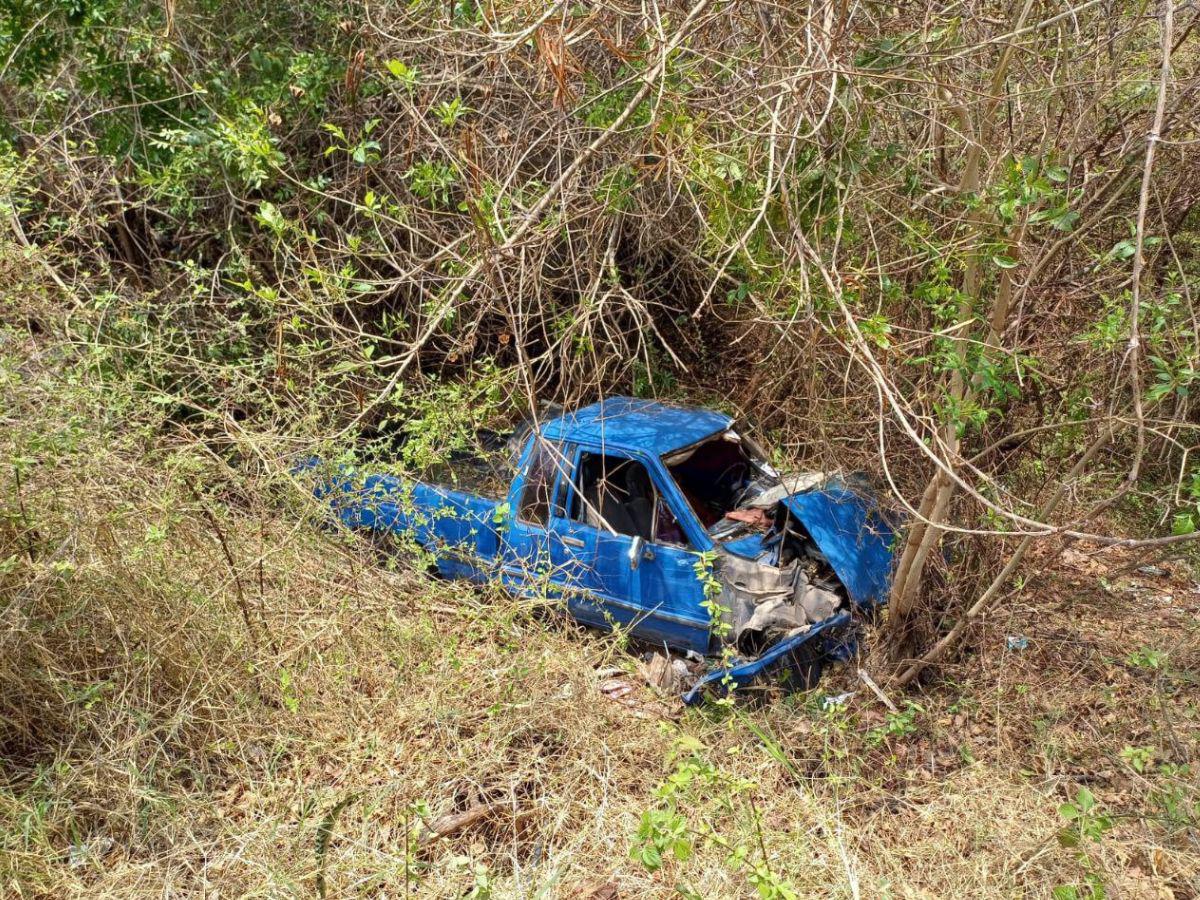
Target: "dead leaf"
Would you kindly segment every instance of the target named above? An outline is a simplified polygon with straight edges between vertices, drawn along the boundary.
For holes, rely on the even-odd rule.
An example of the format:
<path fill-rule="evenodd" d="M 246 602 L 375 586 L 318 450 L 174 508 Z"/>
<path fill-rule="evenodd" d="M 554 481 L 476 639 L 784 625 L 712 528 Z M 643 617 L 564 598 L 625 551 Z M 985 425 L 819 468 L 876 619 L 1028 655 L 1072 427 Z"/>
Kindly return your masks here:
<path fill-rule="evenodd" d="M 547 24 L 538 28 L 534 35 L 535 43 L 539 56 L 555 81 L 554 104 L 562 110 L 575 101 L 575 95 L 569 83 L 570 76 L 580 71 L 577 61 L 567 48 L 565 36 L 560 28 Z"/>
<path fill-rule="evenodd" d="M 570 891 L 567 896 L 573 900 L 617 900 L 620 896 L 619 891 L 615 884 L 609 881 L 589 881 Z"/>
<path fill-rule="evenodd" d="M 664 693 L 669 694 L 677 693 L 679 688 L 679 673 L 671 657 L 661 653 L 655 653 L 648 662 L 639 664 L 639 670 L 643 677 L 649 685 Z"/>
<path fill-rule="evenodd" d="M 1058 557 L 1061 564 L 1076 571 L 1091 574 L 1098 574 L 1107 571 L 1107 567 L 1088 554 L 1072 548 L 1065 548 Z"/>
<path fill-rule="evenodd" d="M 599 684 L 599 689 L 604 696 L 624 707 L 635 718 L 654 720 L 661 719 L 675 719 L 678 715 L 663 703 L 654 701 L 643 701 L 634 695 L 636 690 L 634 686 L 628 682 L 621 679 L 610 679 Z"/>

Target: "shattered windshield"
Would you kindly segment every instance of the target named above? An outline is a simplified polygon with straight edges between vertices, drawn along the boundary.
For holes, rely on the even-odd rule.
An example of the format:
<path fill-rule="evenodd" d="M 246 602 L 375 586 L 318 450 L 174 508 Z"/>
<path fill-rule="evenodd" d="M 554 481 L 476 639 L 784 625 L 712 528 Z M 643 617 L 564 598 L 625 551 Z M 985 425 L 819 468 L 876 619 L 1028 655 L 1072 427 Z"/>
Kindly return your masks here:
<path fill-rule="evenodd" d="M 662 460 L 701 524 L 715 540 L 724 541 L 751 530 L 765 530 L 769 524 L 769 510 L 756 508 L 756 500 L 780 484 L 779 476 L 756 444 L 732 428 L 666 456 Z"/>

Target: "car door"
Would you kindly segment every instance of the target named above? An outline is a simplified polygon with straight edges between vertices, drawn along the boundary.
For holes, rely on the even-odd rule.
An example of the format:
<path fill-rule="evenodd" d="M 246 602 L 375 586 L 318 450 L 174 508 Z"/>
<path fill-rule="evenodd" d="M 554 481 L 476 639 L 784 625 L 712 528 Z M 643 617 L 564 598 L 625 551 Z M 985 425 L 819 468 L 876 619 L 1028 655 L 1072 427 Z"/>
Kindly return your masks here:
<path fill-rule="evenodd" d="M 571 583 L 579 588 L 569 599 L 571 612 L 582 621 L 601 626 L 621 625 L 642 641 L 705 652 L 709 645 L 709 617 L 703 606 L 703 586 L 696 574 L 697 553 L 691 551 L 666 497 L 653 479 L 645 459 L 616 449 L 583 447 L 573 456 L 556 531 L 562 538 L 564 569 L 571 573 Z M 642 486 L 643 497 L 633 497 L 625 487 L 632 481 Z M 598 481 L 611 481 L 612 496 L 597 486 Z"/>
<path fill-rule="evenodd" d="M 534 433 L 518 467 L 519 475 L 508 497 L 509 512 L 503 536 L 503 549 L 501 555 L 501 575 L 505 584 L 517 593 L 556 595 L 564 580 L 555 560 L 562 556 L 552 523 L 565 468 L 574 449 L 561 442 L 552 442 Z"/>
<path fill-rule="evenodd" d="M 637 590 L 629 560 L 631 540 L 625 536 L 592 526 L 567 514 L 567 502 L 582 506 L 580 495 L 573 487 L 575 469 L 581 454 L 574 445 L 533 436 L 520 465 L 521 475 L 509 496 L 510 515 L 504 538 L 501 575 L 506 586 L 520 594 L 564 599 L 571 614 L 584 623 L 604 627 L 629 624 L 636 616 L 637 608 L 629 603 Z"/>
<path fill-rule="evenodd" d="M 660 474 L 651 468 L 651 476 L 656 492 L 656 503 L 653 538 L 643 546 L 635 571 L 637 599 L 647 614 L 641 629 L 645 637 L 678 648 L 704 653 L 711 648 L 711 616 L 705 607 L 704 574 L 697 569 L 702 558 L 692 544 L 685 518 L 687 511 L 679 508 L 680 500 L 664 489 Z"/>
<path fill-rule="evenodd" d="M 588 515 L 588 503 L 581 489 L 579 465 L 595 451 L 576 447 L 572 451 L 561 481 L 561 501 L 552 512 L 550 553 L 571 614 L 582 622 L 600 627 L 611 628 L 614 624 L 629 625 L 637 610 L 625 608 L 634 592 L 634 581 L 628 559 L 633 539 L 605 527 L 597 527 L 595 518 Z"/>

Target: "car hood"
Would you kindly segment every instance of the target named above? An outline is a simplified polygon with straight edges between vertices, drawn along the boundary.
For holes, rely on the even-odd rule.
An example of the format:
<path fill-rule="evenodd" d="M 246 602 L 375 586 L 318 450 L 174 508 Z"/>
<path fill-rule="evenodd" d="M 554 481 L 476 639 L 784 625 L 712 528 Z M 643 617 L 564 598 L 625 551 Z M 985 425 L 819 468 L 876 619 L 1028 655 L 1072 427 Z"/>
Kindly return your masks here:
<path fill-rule="evenodd" d="M 885 604 L 889 593 L 893 555 L 893 530 L 884 519 L 875 500 L 838 482 L 826 482 L 821 488 L 792 494 L 780 500 L 775 521 L 781 521 L 785 512 L 797 520 L 829 563 L 835 574 L 845 587 L 851 600 L 859 606 Z M 762 555 L 764 535 L 752 535 L 723 545 L 724 550 L 744 558 L 753 559 Z"/>

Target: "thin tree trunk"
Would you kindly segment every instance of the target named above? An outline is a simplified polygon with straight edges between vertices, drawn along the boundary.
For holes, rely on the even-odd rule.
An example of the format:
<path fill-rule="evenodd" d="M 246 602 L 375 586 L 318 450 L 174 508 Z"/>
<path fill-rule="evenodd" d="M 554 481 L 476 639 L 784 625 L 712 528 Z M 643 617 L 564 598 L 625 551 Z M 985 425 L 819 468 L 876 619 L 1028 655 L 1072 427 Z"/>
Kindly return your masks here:
<path fill-rule="evenodd" d="M 1162 56 L 1157 101 L 1152 126 L 1148 136 L 1136 227 L 1136 246 L 1133 263 L 1130 318 L 1130 335 L 1127 354 L 1137 438 L 1134 460 L 1120 496 L 1136 482 L 1145 448 L 1145 419 L 1141 395 L 1139 320 L 1140 292 L 1144 266 L 1143 252 L 1146 215 L 1156 148 L 1163 125 L 1172 50 L 1174 0 L 1165 0 L 1161 31 Z M 908 685 L 926 667 L 942 658 L 948 650 L 957 644 L 971 622 L 988 609 L 1038 536 L 1030 535 L 1023 539 L 1003 569 L 955 626 L 922 657 L 911 664 L 895 679 L 898 686 Z M 1112 423 L 1089 447 L 1038 514 L 1040 520 L 1047 521 L 1068 493 L 1070 483 L 1080 476 L 1096 453 L 1110 442 L 1118 427 Z M 910 612 L 925 556 L 921 551 L 928 544 L 936 543 L 939 530 L 934 524 L 921 526 L 918 546 L 901 581 L 902 610 Z M 1001 335 L 1011 301 L 1011 282 L 1002 281 L 993 307 L 988 336 L 989 345 Z M 954 486 L 940 468 L 934 481 L 945 480 L 952 495 Z M 1093 510 L 1093 514 L 1111 504 L 1114 498 Z"/>
<path fill-rule="evenodd" d="M 948 633 L 937 642 L 924 656 L 914 661 L 891 683 L 895 686 L 902 687 L 912 682 L 925 668 L 941 659 L 945 653 L 959 642 L 967 627 L 989 608 L 1023 559 L 1028 550 L 1039 536 L 1030 534 L 1023 539 L 1003 569 L 993 580 L 978 599 Z M 1090 445 L 1066 477 L 1060 483 L 1052 495 L 1039 511 L 1038 518 L 1044 521 L 1050 517 L 1069 493 L 1071 485 L 1085 470 L 1096 454 L 1110 442 L 1118 427 L 1115 423 L 1106 427 L 1099 437 Z"/>
<path fill-rule="evenodd" d="M 918 521 L 907 537 L 896 572 L 891 596 L 889 616 L 898 653 L 904 652 L 909 623 L 914 613 L 927 559 L 940 540 L 955 492 L 953 480 L 940 467 L 924 491 L 918 511 Z M 967 150 L 959 193 L 965 195 L 978 192 L 981 188 L 983 152 L 990 140 L 992 119 L 1014 50 L 1014 43 L 1005 47 L 991 79 L 989 96 L 973 128 L 969 111 L 963 106 L 959 110 L 960 126 L 971 142 Z M 968 257 L 964 272 L 955 335 L 955 353 L 964 360 L 970 345 L 971 328 L 982 292 L 982 233 L 986 223 L 977 212 L 971 219 L 977 238 L 975 251 Z M 941 449 L 948 467 L 956 464 L 960 443 L 959 426 L 952 420 L 943 424 L 940 437 Z M 947 390 L 952 410 L 960 409 L 972 396 L 972 388 L 958 368 L 950 374 Z M 1025 0 L 1014 21 L 1011 31 L 1020 31 L 1033 7 L 1033 0 Z M 993 308 L 990 322 L 995 323 L 1000 311 Z M 997 301 L 1009 305 L 1007 298 L 998 296 Z"/>

